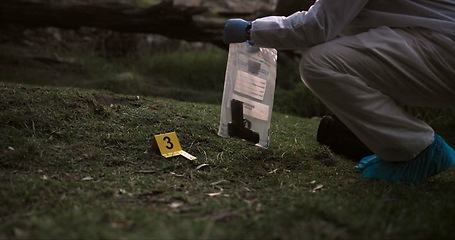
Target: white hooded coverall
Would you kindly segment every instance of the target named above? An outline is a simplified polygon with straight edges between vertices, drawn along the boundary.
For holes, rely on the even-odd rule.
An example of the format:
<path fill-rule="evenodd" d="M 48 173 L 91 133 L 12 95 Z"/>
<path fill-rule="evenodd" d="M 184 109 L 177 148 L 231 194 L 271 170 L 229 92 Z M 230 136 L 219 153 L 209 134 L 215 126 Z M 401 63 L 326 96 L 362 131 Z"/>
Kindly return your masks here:
<path fill-rule="evenodd" d="M 385 161 L 404 161 L 411 160 L 433 142 L 434 130 L 424 122 L 410 115 L 403 110 L 403 105 L 414 106 L 439 107 L 455 106 L 455 0 L 319 0 L 307 11 L 298 12 L 288 17 L 279 17 L 275 16 L 260 18 L 252 22 L 251 39 L 257 46 L 281 49 L 300 49 L 304 51 L 300 67 L 301 78 L 304 82 L 344 124 L 375 153 Z"/>

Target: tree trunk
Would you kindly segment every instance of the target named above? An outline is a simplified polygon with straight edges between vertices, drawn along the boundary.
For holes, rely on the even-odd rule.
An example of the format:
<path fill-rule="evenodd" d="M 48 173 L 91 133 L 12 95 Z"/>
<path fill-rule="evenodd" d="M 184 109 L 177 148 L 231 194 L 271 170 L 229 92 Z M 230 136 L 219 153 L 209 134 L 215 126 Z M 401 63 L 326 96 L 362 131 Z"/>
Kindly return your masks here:
<path fill-rule="evenodd" d="M 275 15 L 286 16 L 290 15 L 298 11 L 306 11 L 314 4 L 315 0 L 279 0 L 276 7 L 275 11 Z"/>
<path fill-rule="evenodd" d="M 146 8 L 119 3 L 88 3 L 69 4 L 64 1 L 52 0 L 0 0 L 0 25 L 19 25 L 27 28 L 54 27 L 65 29 L 77 29 L 81 27 L 91 27 L 129 33 L 149 33 L 156 34 L 171 38 L 189 41 L 207 42 L 224 48 L 228 48 L 222 41 L 222 33 L 224 25 L 226 19 L 239 17 L 250 20 L 267 15 L 288 15 L 300 10 L 306 10 L 313 4 L 315 0 L 279 0 L 274 13 L 269 10 L 263 5 L 252 2 L 238 3 L 229 9 L 224 9 L 213 15 L 207 8 L 197 4 L 184 5 L 176 4 L 177 0 L 166 0 Z"/>
<path fill-rule="evenodd" d="M 105 4 L 93 4 L 65 5 L 54 1 L 38 0 L 0 0 L 0 25 L 19 25 L 28 28 L 35 28 L 52 26 L 64 29 L 76 29 L 83 26 L 110 30 L 122 32 L 141 33 L 151 33 L 173 38 L 190 41 L 210 42 L 216 45 L 223 45 L 222 40 L 222 31 L 224 22 L 220 21 L 206 21 L 201 18 L 194 18 L 208 10 L 206 8 L 197 6 L 193 7 L 189 7 L 180 5 L 175 6 L 172 1 L 165 1 L 147 8 L 142 8 L 134 6 L 117 3 Z"/>

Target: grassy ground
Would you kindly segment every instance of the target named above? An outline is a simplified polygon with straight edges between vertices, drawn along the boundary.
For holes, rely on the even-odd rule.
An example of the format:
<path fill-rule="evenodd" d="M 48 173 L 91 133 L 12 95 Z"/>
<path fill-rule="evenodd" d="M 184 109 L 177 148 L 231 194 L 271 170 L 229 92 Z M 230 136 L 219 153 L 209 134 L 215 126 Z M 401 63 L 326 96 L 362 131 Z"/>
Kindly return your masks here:
<path fill-rule="evenodd" d="M 453 239 L 454 193 L 455 170 L 451 169 L 433 178 L 418 188 L 372 181 L 359 181 L 354 162 L 334 154 L 314 140 L 318 121 L 286 114 L 284 110 L 275 112 L 272 121 L 271 148 L 262 149 L 237 139 L 227 139 L 217 136 L 222 85 L 211 85 L 223 78 L 225 60 L 211 51 L 195 59 L 193 54 L 168 57 L 107 61 L 101 58 L 54 50 L 57 55 L 46 55 L 40 49 L 1 45 L 0 59 L 0 239 L 285 239 Z M 154 135 L 176 131 L 184 150 L 197 157 L 194 162 L 180 156 L 167 159 L 159 155 L 150 145 Z M 446 122 L 440 128 L 444 137 L 452 139 L 451 124 Z M 174 71 L 170 78 L 161 70 L 174 65 L 186 71 Z M 277 107 L 287 92 L 284 86 L 282 95 L 277 95 Z M 204 59 L 206 69 L 201 67 L 200 57 Z M 192 85 L 182 79 L 196 79 Z"/>

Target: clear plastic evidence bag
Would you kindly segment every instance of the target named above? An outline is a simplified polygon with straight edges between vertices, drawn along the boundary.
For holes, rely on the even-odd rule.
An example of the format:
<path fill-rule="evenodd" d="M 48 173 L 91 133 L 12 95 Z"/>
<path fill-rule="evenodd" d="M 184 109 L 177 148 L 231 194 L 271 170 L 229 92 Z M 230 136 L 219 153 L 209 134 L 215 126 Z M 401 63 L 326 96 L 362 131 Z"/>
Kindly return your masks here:
<path fill-rule="evenodd" d="M 225 78 L 225 82 L 221 110 L 220 122 L 218 134 L 223 137 L 233 137 L 243 139 L 256 145 L 263 148 L 268 148 L 270 140 L 270 127 L 274 97 L 276 77 L 277 50 L 269 48 L 260 48 L 249 43 L 249 42 L 242 43 L 230 44 Z"/>

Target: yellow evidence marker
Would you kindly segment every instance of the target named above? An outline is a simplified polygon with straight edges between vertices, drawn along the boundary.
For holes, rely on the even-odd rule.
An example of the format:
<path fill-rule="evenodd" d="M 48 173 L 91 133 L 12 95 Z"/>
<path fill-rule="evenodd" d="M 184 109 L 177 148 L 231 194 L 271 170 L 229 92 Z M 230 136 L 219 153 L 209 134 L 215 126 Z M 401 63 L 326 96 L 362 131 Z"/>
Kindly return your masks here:
<path fill-rule="evenodd" d="M 196 157 L 190 154 L 183 150 L 180 144 L 176 134 L 175 132 L 171 132 L 163 134 L 155 135 L 153 139 L 152 146 L 153 147 L 158 149 L 162 156 L 166 157 L 167 158 L 180 155 L 188 159 L 189 160 L 193 160 L 197 159 Z"/>

